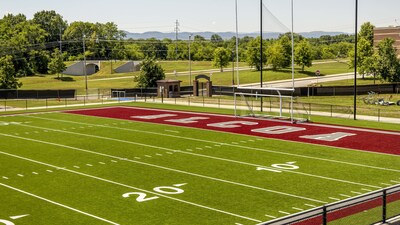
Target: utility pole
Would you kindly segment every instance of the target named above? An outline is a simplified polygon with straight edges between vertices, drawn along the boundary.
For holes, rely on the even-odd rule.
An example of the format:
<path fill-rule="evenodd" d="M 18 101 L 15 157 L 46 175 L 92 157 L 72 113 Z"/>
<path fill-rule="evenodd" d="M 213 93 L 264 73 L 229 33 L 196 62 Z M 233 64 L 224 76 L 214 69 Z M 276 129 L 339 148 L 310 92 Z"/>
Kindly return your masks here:
<path fill-rule="evenodd" d="M 175 29 L 174 29 L 176 37 L 175 36 L 176 40 L 175 38 L 176 41 L 175 50 L 175 60 L 177 60 L 178 50 L 178 32 L 180 31 L 179 27 L 180 25 L 178 21 L 179 20 L 176 20 L 175 25 Z"/>
<path fill-rule="evenodd" d="M 358 47 L 357 49 L 358 41 L 358 0 L 355 0 L 355 46 L 354 65 L 354 120 L 357 120 L 357 65 L 358 51 L 357 53 Z"/>
<path fill-rule="evenodd" d="M 85 79 L 85 84 L 86 98 L 88 95 L 88 85 L 87 76 L 86 65 L 85 46 L 85 42 L 86 36 L 84 33 L 83 38 L 83 58 L 84 56 L 83 68 Z"/>
<path fill-rule="evenodd" d="M 263 0 L 260 0 L 260 40 L 261 38 L 260 43 L 260 85 L 261 89 L 260 92 L 262 95 L 263 79 Z M 261 96 L 260 101 L 260 111 L 263 112 L 263 99 Z"/>
<path fill-rule="evenodd" d="M 191 87 L 192 84 L 192 76 L 191 61 L 191 38 L 193 34 L 190 34 L 189 37 L 189 83 Z"/>

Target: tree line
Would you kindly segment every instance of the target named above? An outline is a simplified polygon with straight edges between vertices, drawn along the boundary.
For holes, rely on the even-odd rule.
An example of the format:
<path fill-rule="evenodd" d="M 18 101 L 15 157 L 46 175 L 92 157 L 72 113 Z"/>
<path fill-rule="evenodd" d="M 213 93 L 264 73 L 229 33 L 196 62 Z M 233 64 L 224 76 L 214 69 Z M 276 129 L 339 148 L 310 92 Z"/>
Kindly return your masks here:
<path fill-rule="evenodd" d="M 34 14 L 33 18 L 29 21 L 24 14 L 9 14 L 0 19 L 0 89 L 14 89 L 23 85 L 18 81 L 19 77 L 29 76 L 37 74 L 60 74 L 65 68 L 65 61 L 83 60 L 84 56 L 88 59 L 107 60 L 141 60 L 149 58 L 155 60 L 188 60 L 190 47 L 191 59 L 197 61 L 213 61 L 213 66 L 223 69 L 232 61 L 236 60 L 236 37 L 225 40 L 215 33 L 209 40 L 199 35 L 194 36 L 192 40 L 175 40 L 167 39 L 159 40 L 154 38 L 134 40 L 126 39 L 126 35 L 114 22 L 100 23 L 93 23 L 80 21 L 69 23 L 57 12 L 44 10 Z M 372 74 L 384 80 L 391 81 L 399 81 L 400 64 L 393 46 L 394 39 L 386 39 L 374 48 L 373 37 L 373 24 L 365 23 L 360 30 L 358 46 L 358 73 L 365 75 Z M 269 67 L 275 70 L 291 66 L 291 57 L 292 51 L 291 34 L 283 34 L 277 39 L 266 39 L 247 37 L 239 38 L 239 59 L 246 62 L 257 70 Z M 303 71 L 305 67 L 310 67 L 313 60 L 326 59 L 343 59 L 350 58 L 349 66 L 354 66 L 354 35 L 343 34 L 335 36 L 322 36 L 318 38 L 305 38 L 295 33 L 294 40 L 295 62 Z M 263 43 L 263 60 L 261 64 L 260 49 L 261 40 Z M 85 44 L 85 52 L 82 51 Z"/>

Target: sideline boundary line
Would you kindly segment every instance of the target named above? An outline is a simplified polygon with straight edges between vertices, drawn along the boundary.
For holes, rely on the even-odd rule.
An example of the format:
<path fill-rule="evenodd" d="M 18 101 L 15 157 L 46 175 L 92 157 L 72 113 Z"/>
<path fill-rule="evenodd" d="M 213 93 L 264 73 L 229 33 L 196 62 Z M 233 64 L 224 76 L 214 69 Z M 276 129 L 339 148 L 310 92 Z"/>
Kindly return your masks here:
<path fill-rule="evenodd" d="M 264 191 L 287 196 L 301 199 L 319 203 L 324 204 L 329 203 L 327 202 L 318 200 L 301 196 L 291 194 L 272 190 L 258 187 L 240 183 L 226 180 L 207 176 L 180 170 L 170 168 L 153 164 L 138 161 L 120 157 L 107 154 L 103 153 L 96 152 L 89 150 L 74 147 L 50 142 L 33 139 L 20 137 L 16 136 L 8 135 L 0 133 L 0 135 L 14 138 L 26 140 L 39 143 L 61 147 L 74 150 L 107 157 L 111 158 L 143 165 L 157 168 L 176 172 L 208 179 L 221 182 L 245 187 Z"/>
<path fill-rule="evenodd" d="M 199 204 L 176 198 L 175 198 L 155 192 L 150 191 L 132 186 L 118 182 L 91 175 L 84 173 L 60 167 L 50 164 L 35 160 L 8 153 L 1 151 L 0 150 L 0 154 L 6 155 L 12 157 L 27 161 L 46 166 L 60 170 L 76 174 L 82 176 L 91 178 L 97 180 L 124 187 L 135 190 L 137 190 L 148 193 L 165 198 L 194 206 L 212 211 L 213 211 L 221 213 L 240 218 L 256 222 L 262 222 L 262 221 L 255 219 L 243 216 L 225 211 L 206 206 Z"/>
<path fill-rule="evenodd" d="M 245 146 L 219 142 L 195 138 L 179 136 L 149 131 L 138 130 L 129 128 L 125 128 L 109 126 L 98 124 L 87 123 L 81 122 L 62 120 L 60 119 L 44 118 L 33 116 L 24 116 L 24 117 L 61 122 L 84 125 L 101 127 L 114 129 L 127 131 L 131 131 L 141 133 L 151 134 L 182 139 L 201 142 L 213 144 L 219 144 L 227 146 L 241 148 L 245 149 L 265 152 L 292 156 L 310 159 L 330 162 L 362 167 L 380 170 L 383 170 L 395 172 L 400 172 L 400 170 L 393 169 L 373 166 L 356 163 L 347 162 L 336 160 L 327 159 L 315 157 L 296 154 L 271 150 Z M 379 154 L 390 156 L 399 156 L 397 155 L 383 153 L 344 148 L 332 146 L 323 146 L 326 147 L 348 150 L 356 151 L 364 153 Z M 126 122 L 126 121 L 131 122 L 131 121 L 123 119 L 115 118 L 104 118 L 105 119 L 113 119 Z M 177 126 L 166 124 L 162 124 L 166 126 L 177 127 L 186 129 L 186 127 Z M 138 121 L 132 121 L 136 123 L 148 124 L 149 123 Z M 316 144 L 308 143 L 307 144 L 320 146 L 322 145 Z M 242 135 L 247 136 L 254 137 L 243 133 Z M 87 117 L 86 115 L 76 115 L 78 116 Z M 220 131 L 208 130 L 214 132 L 222 132 Z M 280 139 L 268 138 L 269 139 L 279 140 Z M 197 127 L 192 129 L 198 129 Z M 239 133 L 234 135 L 240 135 Z M 297 141 L 293 143 L 298 143 Z"/>
<path fill-rule="evenodd" d="M 0 182 L 0 186 L 2 186 L 6 188 L 11 189 L 13 190 L 30 196 L 47 202 L 64 208 L 71 210 L 84 215 L 106 222 L 110 224 L 119 225 L 119 224 L 109 220 L 87 213 L 69 206 L 47 199 L 20 189 L 14 187 L 1 183 Z"/>

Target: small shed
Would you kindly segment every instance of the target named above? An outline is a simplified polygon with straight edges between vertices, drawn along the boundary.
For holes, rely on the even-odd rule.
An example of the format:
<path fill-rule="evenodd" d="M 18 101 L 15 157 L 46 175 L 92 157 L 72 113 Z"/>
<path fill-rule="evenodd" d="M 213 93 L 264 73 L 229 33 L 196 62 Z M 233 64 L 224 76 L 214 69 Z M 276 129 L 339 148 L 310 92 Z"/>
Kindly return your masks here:
<path fill-rule="evenodd" d="M 158 81 L 157 82 L 157 93 L 158 97 L 175 98 L 180 97 L 180 83 L 183 81 L 175 80 L 160 80 Z"/>

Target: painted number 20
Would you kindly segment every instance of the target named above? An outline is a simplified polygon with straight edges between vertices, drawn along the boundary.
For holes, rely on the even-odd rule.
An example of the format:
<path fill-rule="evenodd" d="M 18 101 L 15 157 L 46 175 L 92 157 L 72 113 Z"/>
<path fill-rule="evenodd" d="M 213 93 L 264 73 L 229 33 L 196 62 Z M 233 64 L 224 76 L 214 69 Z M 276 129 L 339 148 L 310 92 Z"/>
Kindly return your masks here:
<path fill-rule="evenodd" d="M 154 191 L 162 194 L 175 195 L 184 193 L 184 189 L 178 188 L 179 187 L 187 184 L 176 184 L 172 186 L 164 186 L 156 187 L 153 189 Z M 143 202 L 157 199 L 159 198 L 158 196 L 148 197 L 147 198 L 147 194 L 142 192 L 129 192 L 131 193 L 126 193 L 122 195 L 124 198 L 128 198 L 132 196 L 133 195 L 137 196 L 136 201 L 140 203 Z"/>

